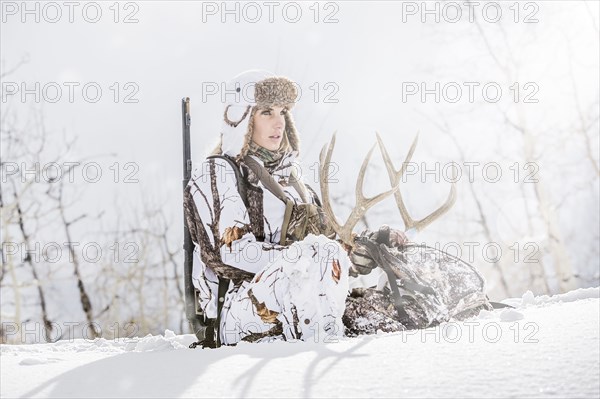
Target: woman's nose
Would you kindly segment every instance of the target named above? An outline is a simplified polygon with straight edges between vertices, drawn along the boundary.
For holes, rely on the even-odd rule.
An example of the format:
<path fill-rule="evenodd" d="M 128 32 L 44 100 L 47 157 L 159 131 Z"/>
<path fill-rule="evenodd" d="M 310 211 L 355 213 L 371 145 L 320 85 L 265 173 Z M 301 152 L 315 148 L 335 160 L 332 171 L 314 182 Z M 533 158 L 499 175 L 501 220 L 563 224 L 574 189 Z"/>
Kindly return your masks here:
<path fill-rule="evenodd" d="M 274 127 L 283 129 L 285 125 L 285 119 L 283 115 L 280 115 L 275 118 Z"/>

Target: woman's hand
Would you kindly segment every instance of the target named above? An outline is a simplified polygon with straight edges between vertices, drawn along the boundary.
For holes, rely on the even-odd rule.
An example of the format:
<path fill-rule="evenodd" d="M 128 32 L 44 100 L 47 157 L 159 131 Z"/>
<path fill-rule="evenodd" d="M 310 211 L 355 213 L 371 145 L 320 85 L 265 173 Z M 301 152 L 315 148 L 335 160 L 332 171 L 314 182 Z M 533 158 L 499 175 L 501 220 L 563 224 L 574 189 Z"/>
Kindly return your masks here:
<path fill-rule="evenodd" d="M 380 227 L 378 231 L 372 232 L 366 230 L 362 232 L 360 236 L 354 236 L 354 245 L 349 253 L 352 264 L 350 275 L 354 277 L 360 274 L 364 275 L 369 273 L 378 266 L 369 252 L 369 247 L 365 241 L 370 241 L 376 246 L 379 244 L 383 244 L 389 247 L 394 247 L 396 248 L 404 246 L 408 241 L 406 234 L 402 231 L 390 227 L 384 224 Z"/>

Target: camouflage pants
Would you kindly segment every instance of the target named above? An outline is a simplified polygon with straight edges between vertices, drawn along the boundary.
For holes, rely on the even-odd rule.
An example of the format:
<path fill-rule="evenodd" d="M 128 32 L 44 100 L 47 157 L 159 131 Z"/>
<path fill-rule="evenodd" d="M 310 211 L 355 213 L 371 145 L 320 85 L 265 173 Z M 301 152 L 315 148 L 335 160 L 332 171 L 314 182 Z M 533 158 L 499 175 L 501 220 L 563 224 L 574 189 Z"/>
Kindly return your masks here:
<path fill-rule="evenodd" d="M 254 276 L 251 281 L 242 283 L 239 287 L 232 287 L 228 293 L 224 303 L 221 321 L 221 342 L 225 344 L 234 344 L 240 341 L 261 342 L 279 339 L 290 341 L 298 340 L 318 342 L 329 342 L 340 336 L 344 336 L 344 327 L 342 321 L 348 289 L 348 274 L 350 261 L 342 247 L 336 242 L 322 235 L 318 236 L 310 234 L 303 240 L 293 244 Z"/>

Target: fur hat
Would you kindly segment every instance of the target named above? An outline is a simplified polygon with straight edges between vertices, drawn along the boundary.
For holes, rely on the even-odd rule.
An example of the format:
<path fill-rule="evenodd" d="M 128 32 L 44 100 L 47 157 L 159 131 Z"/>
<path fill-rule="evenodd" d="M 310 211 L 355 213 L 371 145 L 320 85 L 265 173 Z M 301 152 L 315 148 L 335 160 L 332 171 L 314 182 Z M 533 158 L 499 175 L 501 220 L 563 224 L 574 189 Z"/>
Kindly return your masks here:
<path fill-rule="evenodd" d="M 253 131 L 253 118 L 256 110 L 271 106 L 286 106 L 289 110 L 293 107 L 297 99 L 298 92 L 294 82 L 285 77 L 279 77 L 267 71 L 259 70 L 249 70 L 238 75 L 226 84 L 225 91 L 225 104 L 220 143 L 212 153 L 227 154 L 239 160 L 248 153 Z M 299 140 L 291 113 L 287 112 L 285 116 L 286 125 L 285 132 L 280 149 L 294 151 L 299 155 Z"/>

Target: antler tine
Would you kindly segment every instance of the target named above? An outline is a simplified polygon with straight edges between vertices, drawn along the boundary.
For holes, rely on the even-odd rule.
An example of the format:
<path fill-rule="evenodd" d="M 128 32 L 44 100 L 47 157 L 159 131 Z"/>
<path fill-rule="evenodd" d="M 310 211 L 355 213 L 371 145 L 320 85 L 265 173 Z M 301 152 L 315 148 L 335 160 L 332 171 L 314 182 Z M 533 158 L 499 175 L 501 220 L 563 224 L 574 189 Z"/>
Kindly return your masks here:
<path fill-rule="evenodd" d="M 333 212 L 329 198 L 328 171 L 332 153 L 335 145 L 335 139 L 337 130 L 333 135 L 328 146 L 326 143 L 321 150 L 319 158 L 320 162 L 319 175 L 321 195 L 321 199 L 324 210 L 330 221 L 336 233 L 341 236 L 339 232 L 341 231 L 341 227 L 336 218 Z"/>
<path fill-rule="evenodd" d="M 405 171 L 406 167 L 410 161 L 415 150 L 418 140 L 418 132 L 415 137 L 407 155 L 399 171 L 395 170 L 394 166 L 382 140 L 378 132 L 376 134 L 380 150 L 387 170 L 391 185 L 393 186 L 399 182 Z M 407 230 L 414 226 L 415 221 L 409 215 L 405 205 L 400 191 L 395 193 L 395 198 L 406 229 Z"/>
<path fill-rule="evenodd" d="M 430 224 L 449 210 L 454 204 L 456 200 L 455 173 L 453 169 L 453 180 L 450 192 L 446 200 L 441 206 L 425 217 L 417 221 L 411 218 L 403 201 L 401 193 L 399 190 L 395 192 L 395 197 L 399 211 L 404 222 L 406 231 L 413 229 L 420 231 Z M 415 150 L 419 135 L 418 132 L 405 159 L 400 170 L 396 171 L 380 136 L 377 134 L 378 144 L 384 160 L 392 186 L 398 185 L 405 171 L 406 167 L 410 161 Z"/>
<path fill-rule="evenodd" d="M 352 226 L 353 227 L 369 208 L 384 199 L 398 190 L 399 184 L 394 185 L 390 190 L 369 198 L 365 197 L 363 191 L 363 186 L 366 169 L 370 160 L 371 155 L 376 145 L 374 145 L 369 151 L 362 163 L 357 181 L 355 193 L 356 195 L 356 206 L 351 215 L 356 217 L 356 220 Z"/>
<path fill-rule="evenodd" d="M 352 247 L 352 230 L 358 222 L 370 208 L 398 190 L 400 184 L 397 184 L 389 190 L 372 197 L 368 198 L 364 196 L 363 189 L 365 173 L 375 146 L 371 148 L 362 163 L 357 180 L 355 192 L 356 200 L 355 205 L 343 227 L 339 224 L 332 210 L 329 200 L 329 192 L 327 178 L 327 172 L 335 142 L 335 132 L 326 153 L 326 146 L 323 147 L 320 154 L 320 184 L 322 196 L 323 207 L 325 211 L 330 218 L 335 231 L 343 242 Z"/>

